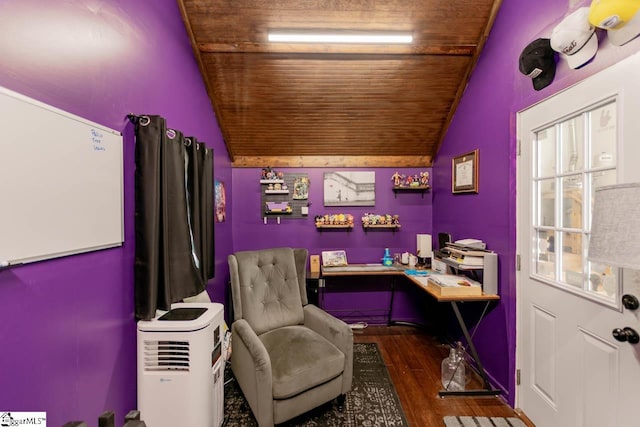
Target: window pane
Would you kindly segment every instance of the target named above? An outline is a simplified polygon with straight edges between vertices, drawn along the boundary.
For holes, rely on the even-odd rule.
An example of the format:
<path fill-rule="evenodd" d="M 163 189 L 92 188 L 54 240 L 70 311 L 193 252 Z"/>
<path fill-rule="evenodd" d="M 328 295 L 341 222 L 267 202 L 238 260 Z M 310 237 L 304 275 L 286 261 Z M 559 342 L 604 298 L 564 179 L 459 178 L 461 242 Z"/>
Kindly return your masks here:
<path fill-rule="evenodd" d="M 562 167 L 561 172 L 563 173 L 574 172 L 583 170 L 584 158 L 584 150 L 583 146 L 584 140 L 584 129 L 583 125 L 584 121 L 583 116 L 578 117 L 568 120 L 560 124 L 561 138 Z"/>
<path fill-rule="evenodd" d="M 618 286 L 618 269 L 612 267 L 607 265 L 589 262 L 589 267 L 590 271 L 589 278 L 589 291 L 597 293 L 611 300 L 617 300 Z"/>
<path fill-rule="evenodd" d="M 590 111 L 590 128 L 592 149 L 591 150 L 592 154 L 590 167 L 594 168 L 609 167 L 614 167 L 616 163 L 616 149 L 617 131 L 616 127 L 617 121 L 616 103 L 614 102 Z"/>
<path fill-rule="evenodd" d="M 561 180 L 562 186 L 562 195 L 563 193 L 562 206 L 561 227 L 566 228 L 572 228 L 581 229 L 583 224 L 582 217 L 583 194 L 582 187 L 582 175 L 570 175 L 572 176 L 565 177 Z"/>
<path fill-rule="evenodd" d="M 547 177 L 555 175 L 556 171 L 556 141 L 554 129 L 555 128 L 551 127 L 537 132 L 537 167 L 533 169 L 537 172 L 536 177 Z"/>
<path fill-rule="evenodd" d="M 582 233 L 561 232 L 560 236 L 562 243 L 562 250 L 561 254 L 562 258 L 562 276 L 561 280 L 566 283 L 579 288 L 583 288 L 583 283 L 585 276 L 583 269 L 582 246 Z"/>
<path fill-rule="evenodd" d="M 555 224 L 555 179 L 546 179 L 538 182 L 538 204 L 539 208 L 537 225 L 548 226 L 553 227 Z"/>
<path fill-rule="evenodd" d="M 536 251 L 535 258 L 535 270 L 537 274 L 551 279 L 555 279 L 555 256 L 554 233 L 551 231 L 543 230 L 539 230 L 536 234 L 534 247 Z"/>
<path fill-rule="evenodd" d="M 591 181 L 591 198 L 590 196 L 591 204 L 591 208 L 590 212 L 593 212 L 593 205 L 595 194 L 595 190 L 603 186 L 616 184 L 617 180 L 616 170 L 609 170 L 605 171 L 600 171 L 588 174 L 588 177 Z M 589 224 L 588 230 L 592 229 L 589 222 Z"/>

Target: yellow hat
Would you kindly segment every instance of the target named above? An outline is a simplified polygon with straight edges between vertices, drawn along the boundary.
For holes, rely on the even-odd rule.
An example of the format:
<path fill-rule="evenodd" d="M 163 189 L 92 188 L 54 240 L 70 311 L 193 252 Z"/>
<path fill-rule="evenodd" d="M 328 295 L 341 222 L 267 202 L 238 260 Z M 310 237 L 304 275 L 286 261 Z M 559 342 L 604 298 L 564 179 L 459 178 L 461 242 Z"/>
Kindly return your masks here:
<path fill-rule="evenodd" d="M 640 8 L 640 0 L 593 0 L 590 6 L 589 15 L 589 22 L 594 26 L 608 30 L 608 36 L 612 44 L 620 46 L 628 42 L 640 34 L 640 13 L 637 13 Z"/>

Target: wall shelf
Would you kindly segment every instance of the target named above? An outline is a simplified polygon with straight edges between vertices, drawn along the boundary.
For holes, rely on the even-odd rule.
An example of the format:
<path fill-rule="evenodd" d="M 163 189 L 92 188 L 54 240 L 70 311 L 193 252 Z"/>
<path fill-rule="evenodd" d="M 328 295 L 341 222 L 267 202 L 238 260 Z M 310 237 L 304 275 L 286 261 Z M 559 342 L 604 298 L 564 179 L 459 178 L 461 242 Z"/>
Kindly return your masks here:
<path fill-rule="evenodd" d="M 351 224 L 316 224 L 316 228 L 321 231 L 326 229 L 341 230 L 351 231 L 353 229 L 353 225 Z"/>
<path fill-rule="evenodd" d="M 397 224 L 387 225 L 388 224 L 381 225 L 383 224 L 371 225 L 363 224 L 362 226 L 366 233 L 369 229 L 384 230 L 391 230 L 395 232 L 397 230 L 401 228 L 401 224 Z"/>
<path fill-rule="evenodd" d="M 277 216 L 284 215 L 291 215 L 292 213 L 292 211 L 264 211 L 265 215 Z"/>
<path fill-rule="evenodd" d="M 260 182 L 262 184 L 274 184 L 279 183 L 281 184 L 285 182 L 284 179 L 261 179 Z"/>
<path fill-rule="evenodd" d="M 394 185 L 393 189 L 394 193 L 394 197 L 397 197 L 397 193 L 400 192 L 415 192 L 420 193 L 422 194 L 422 198 L 424 198 L 424 193 L 430 190 L 430 186 L 419 186 L 407 187 L 409 186 L 401 187 L 400 186 L 396 187 Z"/>
<path fill-rule="evenodd" d="M 289 194 L 289 190 L 265 190 L 265 194 Z"/>

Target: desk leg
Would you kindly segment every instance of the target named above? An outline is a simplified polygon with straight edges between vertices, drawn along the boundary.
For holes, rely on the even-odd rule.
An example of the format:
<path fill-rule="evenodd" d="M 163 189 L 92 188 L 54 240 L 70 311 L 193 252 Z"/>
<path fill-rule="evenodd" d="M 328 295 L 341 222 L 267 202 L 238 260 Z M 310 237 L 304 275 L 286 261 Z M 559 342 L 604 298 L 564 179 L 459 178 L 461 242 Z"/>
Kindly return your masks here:
<path fill-rule="evenodd" d="M 396 285 L 396 281 L 395 277 L 391 277 L 391 291 L 389 307 L 388 313 L 388 317 L 387 326 L 391 326 L 394 323 L 392 319 L 392 314 L 393 304 L 395 292 Z"/>
<path fill-rule="evenodd" d="M 501 394 L 501 390 L 496 389 L 492 389 L 483 366 L 477 353 L 477 351 L 467 328 L 456 301 L 451 301 L 451 305 L 455 314 L 460 327 L 467 342 L 473 358 L 475 362 L 480 375 L 483 381 L 484 389 L 480 390 L 473 390 L 453 391 L 441 390 L 439 393 L 440 397 L 456 395 L 469 396 L 496 396 Z"/>

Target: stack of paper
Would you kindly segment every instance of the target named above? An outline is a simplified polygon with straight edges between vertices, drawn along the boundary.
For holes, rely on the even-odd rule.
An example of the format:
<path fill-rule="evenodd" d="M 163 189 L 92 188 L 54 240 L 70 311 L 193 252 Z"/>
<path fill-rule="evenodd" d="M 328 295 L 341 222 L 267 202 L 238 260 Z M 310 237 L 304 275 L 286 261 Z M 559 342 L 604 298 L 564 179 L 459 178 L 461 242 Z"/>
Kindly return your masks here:
<path fill-rule="evenodd" d="M 488 253 L 492 253 L 492 252 L 483 248 L 477 248 L 466 246 L 456 243 L 446 243 L 450 254 L 449 258 L 463 266 L 470 267 L 482 267 L 484 264 L 484 256 Z"/>
<path fill-rule="evenodd" d="M 454 242 L 457 245 L 468 248 L 473 249 L 485 249 L 487 244 L 480 240 L 476 239 L 461 239 L 463 240 L 458 240 Z"/>

